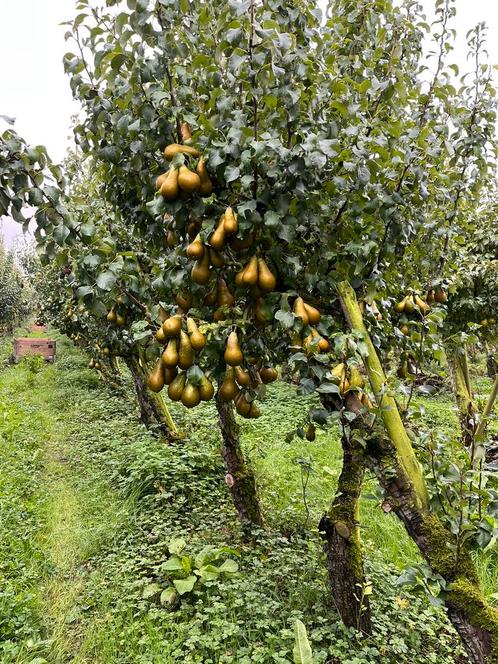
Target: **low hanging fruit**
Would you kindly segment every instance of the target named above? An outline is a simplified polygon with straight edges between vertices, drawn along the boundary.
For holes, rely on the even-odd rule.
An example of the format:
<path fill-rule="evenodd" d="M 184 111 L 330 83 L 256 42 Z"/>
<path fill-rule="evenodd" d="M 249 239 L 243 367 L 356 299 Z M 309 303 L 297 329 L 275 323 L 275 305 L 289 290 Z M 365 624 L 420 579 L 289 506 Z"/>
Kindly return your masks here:
<path fill-rule="evenodd" d="M 235 366 L 234 369 L 234 377 L 237 383 L 241 387 L 250 387 L 252 384 L 252 382 L 250 374 L 239 366 Z"/>
<path fill-rule="evenodd" d="M 220 251 L 224 247 L 226 239 L 226 232 L 224 224 L 224 215 L 222 215 L 215 230 L 211 235 L 209 239 L 209 243 L 213 249 Z"/>
<path fill-rule="evenodd" d="M 198 388 L 194 385 L 188 382 L 185 386 L 182 392 L 181 396 L 181 400 L 184 406 L 188 408 L 192 408 L 196 406 L 200 403 L 201 397 Z"/>
<path fill-rule="evenodd" d="M 238 394 L 239 390 L 234 378 L 234 371 L 232 366 L 228 366 L 225 373 L 224 379 L 219 389 L 219 394 L 222 400 L 226 402 L 232 401 Z"/>
<path fill-rule="evenodd" d="M 238 337 L 236 331 L 232 331 L 228 337 L 225 351 L 224 358 L 227 364 L 233 367 L 238 366 L 243 364 L 243 355 L 239 345 Z"/>
<path fill-rule="evenodd" d="M 169 162 L 173 159 L 175 155 L 180 153 L 188 155 L 194 157 L 200 157 L 200 152 L 196 149 L 190 146 L 186 145 L 178 144 L 174 143 L 167 146 L 164 151 L 164 156 Z"/>
<path fill-rule="evenodd" d="M 180 334 L 180 342 L 178 352 L 178 366 L 182 369 L 188 369 L 193 365 L 194 361 L 194 351 L 191 344 L 190 339 L 186 332 L 182 330 Z"/>
<path fill-rule="evenodd" d="M 210 178 L 207 171 L 203 157 L 201 157 L 196 167 L 196 172 L 199 177 L 200 181 L 200 185 L 199 192 L 203 197 L 208 197 L 212 194 L 213 186 Z"/>
<path fill-rule="evenodd" d="M 177 347 L 177 342 L 175 338 L 169 340 L 167 345 L 161 357 L 162 362 L 164 366 L 172 368 L 177 366 L 179 361 L 179 355 Z"/>
<path fill-rule="evenodd" d="M 188 245 L 187 250 L 187 256 L 192 259 L 199 260 L 204 256 L 205 251 L 205 247 L 199 235 L 197 235 L 195 239 Z"/>
<path fill-rule="evenodd" d="M 443 289 L 443 288 L 439 286 L 435 289 L 434 294 L 434 298 L 436 302 L 440 304 L 444 304 L 447 302 L 448 298 L 446 293 Z"/>
<path fill-rule="evenodd" d="M 295 316 L 301 318 L 303 325 L 306 326 L 309 324 L 309 316 L 306 310 L 304 302 L 301 297 L 297 297 L 294 303 L 293 308 L 293 312 Z"/>
<path fill-rule="evenodd" d="M 192 137 L 190 127 L 188 123 L 186 122 L 182 122 L 180 128 L 181 137 L 183 142 L 184 143 L 188 143 L 191 141 Z"/>
<path fill-rule="evenodd" d="M 206 250 L 202 258 L 196 261 L 192 269 L 191 276 L 193 282 L 202 285 L 206 284 L 209 280 L 210 276 L 210 264 L 209 255 Z"/>
<path fill-rule="evenodd" d="M 171 201 L 175 200 L 178 195 L 179 191 L 179 173 L 178 168 L 172 167 L 169 171 L 163 182 L 159 191 L 161 196 L 166 200 Z"/>
<path fill-rule="evenodd" d="M 178 185 L 181 191 L 190 194 L 200 191 L 201 182 L 199 176 L 188 168 L 187 166 L 183 165 L 180 168 L 178 178 Z"/>
<path fill-rule="evenodd" d="M 215 390 L 213 384 L 205 374 L 200 379 L 198 388 L 201 400 L 204 401 L 209 401 L 214 395 Z"/>
<path fill-rule="evenodd" d="M 154 392 L 158 393 L 162 390 L 165 384 L 163 370 L 163 366 L 161 361 L 159 361 L 156 366 L 153 372 L 149 376 L 147 380 L 147 384 L 149 389 Z"/>
<path fill-rule="evenodd" d="M 168 388 L 168 397 L 173 401 L 180 401 L 182 397 L 183 390 L 185 386 L 186 380 L 186 373 L 179 373 L 171 382 Z"/>
<path fill-rule="evenodd" d="M 189 317 L 187 319 L 187 330 L 190 337 L 190 344 L 194 350 L 200 350 L 205 347 L 206 343 L 206 337 L 200 331 L 196 323 L 193 318 Z"/>
<path fill-rule="evenodd" d="M 116 313 L 112 307 L 111 309 L 107 314 L 106 318 L 108 322 L 112 323 L 116 323 L 116 319 L 117 317 Z"/>
<path fill-rule="evenodd" d="M 167 338 L 176 337 L 180 333 L 182 321 L 182 317 L 180 315 L 176 314 L 163 322 L 162 327 L 164 333 Z"/>
<path fill-rule="evenodd" d="M 278 379 L 278 373 L 276 369 L 272 367 L 265 366 L 260 369 L 259 373 L 261 380 L 264 384 L 268 384 Z"/>
<path fill-rule="evenodd" d="M 263 258 L 258 258 L 258 285 L 262 290 L 266 292 L 270 292 L 274 290 L 276 286 L 276 279 Z"/>
<path fill-rule="evenodd" d="M 238 225 L 237 218 L 232 208 L 228 207 L 225 212 L 223 218 L 223 223 L 225 231 L 227 235 L 235 235 L 238 230 Z"/>

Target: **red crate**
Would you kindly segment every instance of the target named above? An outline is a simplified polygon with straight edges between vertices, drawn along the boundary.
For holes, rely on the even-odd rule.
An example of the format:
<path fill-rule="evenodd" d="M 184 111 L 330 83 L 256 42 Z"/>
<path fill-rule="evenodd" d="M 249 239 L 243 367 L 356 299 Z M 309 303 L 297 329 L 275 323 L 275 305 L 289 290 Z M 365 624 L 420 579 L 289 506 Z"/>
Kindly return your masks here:
<path fill-rule="evenodd" d="M 56 342 L 57 341 L 43 338 L 19 338 L 14 340 L 14 358 L 16 362 L 25 355 L 40 355 L 47 361 L 52 362 L 55 360 L 56 352 Z"/>

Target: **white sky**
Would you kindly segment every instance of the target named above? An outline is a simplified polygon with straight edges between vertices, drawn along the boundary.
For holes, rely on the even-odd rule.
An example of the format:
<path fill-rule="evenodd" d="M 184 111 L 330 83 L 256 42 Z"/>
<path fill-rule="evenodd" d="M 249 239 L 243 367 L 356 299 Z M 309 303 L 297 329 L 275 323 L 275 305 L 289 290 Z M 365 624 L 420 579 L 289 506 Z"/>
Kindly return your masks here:
<path fill-rule="evenodd" d="M 69 144 L 70 118 L 77 110 L 77 105 L 73 102 L 68 82 L 63 72 L 62 57 L 68 48 L 64 40 L 65 27 L 58 25 L 75 14 L 75 0 L 0 0 L 0 113 L 16 119 L 15 128 L 30 144 L 44 144 L 55 161 L 61 161 Z M 457 46 L 450 60 L 458 64 L 461 70 L 465 70 L 465 33 L 479 21 L 485 21 L 488 26 L 488 52 L 493 63 L 498 63 L 498 0 L 456 0 L 457 15 L 454 25 L 458 33 Z M 13 240 L 20 232 L 18 224 L 10 220 L 3 219 L 1 229 L 7 244 L 11 244 Z M 431 15 L 435 0 L 421 0 L 427 14 Z M 0 119 L 0 133 L 7 127 Z"/>

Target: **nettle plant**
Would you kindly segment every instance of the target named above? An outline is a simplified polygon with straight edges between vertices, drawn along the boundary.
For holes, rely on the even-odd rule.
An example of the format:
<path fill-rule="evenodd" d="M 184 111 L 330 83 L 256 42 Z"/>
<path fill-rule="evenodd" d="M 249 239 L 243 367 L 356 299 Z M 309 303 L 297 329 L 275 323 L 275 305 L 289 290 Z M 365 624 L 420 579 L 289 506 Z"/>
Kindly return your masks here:
<path fill-rule="evenodd" d="M 365 467 L 373 469 L 391 505 L 433 569 L 447 583 L 446 607 L 473 661 L 492 661 L 497 651 L 497 614 L 482 597 L 468 545 L 455 546 L 455 535 L 439 517 L 438 504 L 431 502 L 426 481 L 381 362 L 402 338 L 418 349 L 421 335 L 439 350 L 442 314 L 427 312 L 422 295 L 444 285 L 431 276 L 443 272 L 450 251 L 457 243 L 460 206 L 472 207 L 490 168 L 495 99 L 487 68 L 481 65 L 482 27 L 472 33 L 470 46 L 477 62 L 473 83 L 454 86 L 446 64 L 453 6 L 451 0 L 438 1 L 434 31 L 434 67 L 428 78 L 422 46 L 427 30 L 417 3 L 407 0 L 394 8 L 390 0 L 330 1 L 325 22 L 315 2 L 243 1 L 128 0 L 127 7 L 110 0 L 98 9 L 81 0 L 67 36 L 77 47 L 64 58 L 73 93 L 83 106 L 75 132 L 81 154 L 101 181 L 98 191 L 129 239 L 126 248 L 100 220 L 84 241 L 72 215 L 43 226 L 48 257 L 58 242 L 58 260 L 72 264 L 82 302 L 91 311 L 104 307 L 112 325 L 119 320 L 156 366 L 148 383 L 155 390 L 167 385 L 171 396 L 192 407 L 219 386 L 216 398 L 226 448 L 233 452 L 230 485 L 236 488 L 247 471 L 234 439 L 233 401 L 239 414 L 256 416 L 275 365 L 287 363 L 299 382 L 300 393 L 319 392 L 323 407 L 309 417 L 340 422 L 345 463 L 335 499 L 321 522 L 335 602 L 345 623 L 370 631 L 369 599 L 357 590 L 365 585 L 358 529 L 358 503 Z M 395 311 L 394 304 L 417 293 L 413 311 Z M 253 478 L 239 503 L 240 512 L 254 489 Z M 418 316 L 412 330 L 398 315 Z M 259 509 L 245 511 L 249 520 L 260 520 Z M 366 371 L 371 389 L 366 397 L 363 375 Z"/>

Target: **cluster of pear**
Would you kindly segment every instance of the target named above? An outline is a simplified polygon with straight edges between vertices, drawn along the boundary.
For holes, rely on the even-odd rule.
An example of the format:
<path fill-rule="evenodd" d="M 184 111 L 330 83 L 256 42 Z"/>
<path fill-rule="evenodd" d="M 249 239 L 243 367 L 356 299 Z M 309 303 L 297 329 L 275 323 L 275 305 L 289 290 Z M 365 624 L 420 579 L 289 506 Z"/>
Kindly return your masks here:
<path fill-rule="evenodd" d="M 108 312 L 106 318 L 109 323 L 114 324 L 119 327 L 123 327 L 126 322 L 125 316 L 116 311 L 113 306 Z"/>
<path fill-rule="evenodd" d="M 93 358 L 92 357 L 88 364 L 88 367 L 91 369 L 100 370 L 101 368 L 101 364 L 99 360 L 96 360 Z"/>
<path fill-rule="evenodd" d="M 319 333 L 315 326 L 321 321 L 321 314 L 319 310 L 306 302 L 301 297 L 297 297 L 293 305 L 293 313 L 302 320 L 303 326 L 309 326 L 312 330 L 303 339 L 303 335 L 299 333 L 294 334 L 292 340 L 292 345 L 303 348 L 310 352 L 316 349 L 323 354 L 328 351 L 330 347 L 329 341 Z"/>
<path fill-rule="evenodd" d="M 330 370 L 333 378 L 333 382 L 337 384 L 339 388 L 340 395 L 344 396 L 351 390 L 362 390 L 365 386 L 365 380 L 357 365 L 348 365 L 344 363 L 339 363 Z M 368 407 L 372 407 L 370 400 L 365 392 L 361 392 L 360 399 L 363 404 Z"/>
<path fill-rule="evenodd" d="M 427 293 L 426 299 L 429 304 L 433 304 L 435 302 L 441 304 L 445 304 L 448 299 L 447 295 L 445 291 L 441 286 L 438 286 L 434 289 L 430 289 Z"/>
<path fill-rule="evenodd" d="M 198 159 L 195 170 L 191 170 L 185 163 L 178 168 L 172 165 L 168 171 L 158 176 L 156 180 L 156 189 L 165 200 L 173 201 L 181 194 L 185 197 L 198 193 L 204 197 L 210 196 L 213 190 L 213 185 L 206 168 L 205 161 L 198 150 L 190 145 L 173 143 L 167 146 L 164 151 L 164 156 L 167 161 L 171 161 L 179 153 L 190 159 Z M 190 130 L 187 124 L 183 122 L 182 127 L 182 139 L 187 142 L 190 140 Z"/>
<path fill-rule="evenodd" d="M 267 384 L 277 379 L 278 374 L 275 368 L 263 365 L 257 372 L 254 367 L 250 372 L 243 368 L 244 357 L 240 347 L 237 333 L 234 329 L 229 335 L 227 339 L 224 357 L 227 366 L 224 378 L 219 390 L 220 398 L 226 402 L 234 401 L 237 413 L 246 418 L 258 418 L 261 414 L 260 410 L 255 403 L 251 391 L 257 388 L 261 383 Z"/>
<path fill-rule="evenodd" d="M 415 293 L 404 296 L 403 299 L 394 305 L 394 310 L 398 313 L 409 316 L 416 312 L 420 312 L 424 316 L 428 314 L 430 310 L 430 305 Z M 407 322 L 400 325 L 400 331 L 407 337 L 410 333 L 410 328 Z"/>
<path fill-rule="evenodd" d="M 147 383 L 149 388 L 155 392 L 159 392 L 168 384 L 168 396 L 174 401 L 181 401 L 187 407 L 191 408 L 199 404 L 201 400 L 206 401 L 211 399 L 214 394 L 214 386 L 208 377 L 204 374 L 195 377 L 195 383 L 188 380 L 186 370 L 193 366 L 195 358 L 195 352 L 203 349 L 206 344 L 206 337 L 199 329 L 194 319 L 190 316 L 186 316 L 186 331 L 183 327 L 184 318 L 183 313 L 177 313 L 169 317 L 162 311 L 163 322 L 161 326 L 156 332 L 156 339 L 165 346 L 153 372 L 149 375 Z M 187 309 L 190 303 L 188 297 L 184 303 Z"/>

